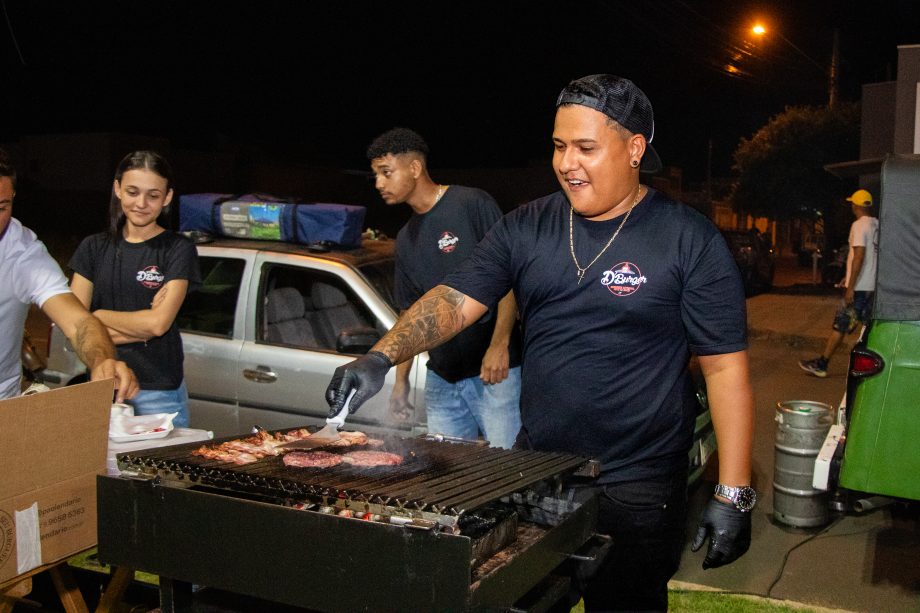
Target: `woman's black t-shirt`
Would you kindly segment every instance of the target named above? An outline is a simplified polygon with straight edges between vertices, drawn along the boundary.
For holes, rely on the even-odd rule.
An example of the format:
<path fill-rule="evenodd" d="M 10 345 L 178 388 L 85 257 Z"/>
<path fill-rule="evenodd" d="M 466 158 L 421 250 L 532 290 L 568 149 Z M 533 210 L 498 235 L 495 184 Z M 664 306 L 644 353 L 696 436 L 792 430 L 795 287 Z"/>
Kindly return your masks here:
<path fill-rule="evenodd" d="M 93 283 L 91 311 L 102 309 L 126 312 L 149 309 L 154 295 L 169 281 L 177 279 L 188 280 L 190 293 L 200 282 L 197 253 L 193 243 L 183 236 L 166 231 L 142 243 L 132 243 L 122 240 L 115 244 L 108 233 L 92 235 L 83 240 L 68 264 L 71 269 Z M 167 333 L 144 342 L 117 345 L 118 357 L 134 371 L 141 388 L 147 390 L 173 390 L 181 384 L 183 377 L 183 352 L 181 339 L 177 325 L 174 321 Z"/>

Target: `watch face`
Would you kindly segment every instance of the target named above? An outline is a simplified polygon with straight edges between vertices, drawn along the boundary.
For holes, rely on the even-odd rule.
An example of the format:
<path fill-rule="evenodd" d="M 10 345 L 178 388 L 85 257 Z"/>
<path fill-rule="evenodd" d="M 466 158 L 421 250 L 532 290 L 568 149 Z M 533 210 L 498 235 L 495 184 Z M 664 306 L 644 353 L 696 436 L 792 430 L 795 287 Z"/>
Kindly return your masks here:
<path fill-rule="evenodd" d="M 751 511 L 755 506 L 757 498 L 755 490 L 750 487 L 742 487 L 738 489 L 734 502 L 737 508 L 742 511 Z"/>

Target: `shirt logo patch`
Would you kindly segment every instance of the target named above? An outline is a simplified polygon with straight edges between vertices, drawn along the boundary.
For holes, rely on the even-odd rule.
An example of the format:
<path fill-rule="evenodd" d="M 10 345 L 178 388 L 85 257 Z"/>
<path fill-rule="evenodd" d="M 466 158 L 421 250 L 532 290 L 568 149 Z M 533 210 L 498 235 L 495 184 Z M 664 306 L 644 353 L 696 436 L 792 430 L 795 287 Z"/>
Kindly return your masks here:
<path fill-rule="evenodd" d="M 438 240 L 438 249 L 444 253 L 449 253 L 455 250 L 457 245 L 459 242 L 459 238 L 448 231 L 445 231 Z"/>
<path fill-rule="evenodd" d="M 165 278 L 165 274 L 161 273 L 156 265 L 154 265 L 137 272 L 136 279 L 142 286 L 152 289 L 160 288 Z"/>
<path fill-rule="evenodd" d="M 601 283 L 613 294 L 617 296 L 627 296 L 636 292 L 648 280 L 634 263 L 627 262 L 622 262 L 615 265 L 612 269 L 605 271 L 601 279 Z"/>

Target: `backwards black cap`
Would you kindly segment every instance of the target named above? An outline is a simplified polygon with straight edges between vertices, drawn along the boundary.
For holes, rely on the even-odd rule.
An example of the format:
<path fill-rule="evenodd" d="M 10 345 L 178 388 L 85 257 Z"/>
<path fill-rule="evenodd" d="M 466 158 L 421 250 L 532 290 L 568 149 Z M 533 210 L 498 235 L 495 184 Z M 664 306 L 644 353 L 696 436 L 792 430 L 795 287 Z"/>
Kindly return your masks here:
<path fill-rule="evenodd" d="M 647 173 L 657 173 L 662 167 L 661 160 L 651 144 L 654 136 L 654 122 L 652 106 L 644 92 L 628 79 L 608 74 L 596 74 L 571 81 L 561 92 L 557 100 L 556 107 L 571 104 L 586 106 L 604 114 L 634 134 L 643 134 L 647 144 L 640 166 L 640 171 Z"/>

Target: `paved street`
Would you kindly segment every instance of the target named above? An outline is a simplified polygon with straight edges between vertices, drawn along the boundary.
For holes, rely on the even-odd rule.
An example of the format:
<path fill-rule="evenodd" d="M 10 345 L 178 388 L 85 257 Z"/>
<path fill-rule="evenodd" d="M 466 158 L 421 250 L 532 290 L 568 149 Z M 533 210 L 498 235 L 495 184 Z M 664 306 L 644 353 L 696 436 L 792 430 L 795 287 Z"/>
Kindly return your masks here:
<path fill-rule="evenodd" d="M 791 269 L 777 275 L 777 291 L 748 299 L 749 323 L 752 339 L 750 348 L 755 396 L 758 410 L 754 454 L 754 480 L 760 499 L 753 517 L 753 542 L 749 553 L 729 567 L 702 571 L 703 552 L 691 553 L 688 547 L 675 581 L 850 611 L 920 612 L 920 517 L 916 508 L 891 506 L 860 515 L 833 516 L 834 522 L 827 530 L 791 528 L 775 522 L 772 517 L 775 416 L 777 402 L 787 400 L 814 400 L 837 407 L 844 393 L 847 359 L 842 348 L 831 362 L 827 378 L 821 379 L 807 375 L 796 366 L 799 359 L 812 356 L 822 348 L 838 298 L 834 295 L 822 295 L 801 282 L 809 270 Z M 707 472 L 706 481 L 692 492 L 687 542 L 717 477 L 716 465 Z M 778 284 L 791 277 L 793 284 L 784 286 Z"/>

